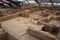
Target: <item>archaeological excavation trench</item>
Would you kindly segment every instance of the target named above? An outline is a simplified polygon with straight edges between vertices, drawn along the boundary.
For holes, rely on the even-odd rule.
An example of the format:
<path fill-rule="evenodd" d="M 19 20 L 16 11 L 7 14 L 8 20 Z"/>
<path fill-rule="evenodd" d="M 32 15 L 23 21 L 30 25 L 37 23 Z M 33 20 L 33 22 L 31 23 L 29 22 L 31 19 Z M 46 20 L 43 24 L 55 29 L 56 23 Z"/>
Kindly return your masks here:
<path fill-rule="evenodd" d="M 30 9 L 22 10 L 24 11 L 16 10 L 14 8 L 14 11 L 8 10 L 10 11 L 6 10 L 8 11 L 7 13 L 4 9 L 4 11 L 1 10 L 0 14 L 1 12 L 0 16 L 1 14 L 0 19 L 0 40 L 57 40 L 58 37 L 57 37 L 60 32 L 60 11 L 58 10 L 52 10 L 48 9 L 40 10 L 33 9 L 35 10 Z"/>

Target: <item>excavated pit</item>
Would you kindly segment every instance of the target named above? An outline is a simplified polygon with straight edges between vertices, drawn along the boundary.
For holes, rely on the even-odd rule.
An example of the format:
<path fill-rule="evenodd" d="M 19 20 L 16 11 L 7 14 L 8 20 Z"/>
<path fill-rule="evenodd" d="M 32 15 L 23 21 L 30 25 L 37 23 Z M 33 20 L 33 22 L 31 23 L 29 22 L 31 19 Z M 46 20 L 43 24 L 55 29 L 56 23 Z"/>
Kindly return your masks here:
<path fill-rule="evenodd" d="M 50 33 L 54 35 L 58 35 L 59 27 L 57 27 L 53 25 L 45 25 L 42 29 L 42 31 L 45 31 Z"/>
<path fill-rule="evenodd" d="M 1 29 L 5 31 L 2 32 L 4 33 L 0 32 L 1 33 L 0 36 L 0 40 L 56 40 L 57 38 L 58 32 L 59 34 L 60 22 L 60 16 L 58 16 L 60 12 L 56 12 L 59 10 L 53 10 L 47 9 L 41 10 L 33 8 L 34 9 L 27 9 L 20 11 L 19 9 L 15 10 L 16 9 L 11 9 L 5 10 L 7 9 L 2 9 L 0 13 L 2 14 L 0 14 L 1 16 L 0 17 Z M 2 11 L 3 10 L 5 11 Z M 13 10 L 13 11 L 12 12 L 12 10 Z M 55 13 L 55 14 L 54 15 L 54 13 Z M 2 36 L 3 36 L 3 37 L 2 38 Z"/>

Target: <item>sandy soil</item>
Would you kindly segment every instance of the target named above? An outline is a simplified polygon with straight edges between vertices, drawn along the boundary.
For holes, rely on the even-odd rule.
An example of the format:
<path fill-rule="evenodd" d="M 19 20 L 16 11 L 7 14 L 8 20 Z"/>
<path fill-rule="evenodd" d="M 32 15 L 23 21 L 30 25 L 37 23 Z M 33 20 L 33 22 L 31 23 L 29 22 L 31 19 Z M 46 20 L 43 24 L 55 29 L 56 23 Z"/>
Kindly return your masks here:
<path fill-rule="evenodd" d="M 25 31 L 29 28 L 27 27 L 33 26 L 31 27 L 36 27 L 37 26 L 38 28 L 38 25 L 35 25 L 30 22 L 30 19 L 29 19 L 23 17 L 19 17 L 6 21 L 2 22 L 2 26 L 8 33 L 12 35 L 19 40 L 39 40 L 33 37 L 31 37 L 27 34 L 26 36 L 26 32 L 28 31 Z M 28 37 L 29 37 L 29 38 L 28 39 Z"/>

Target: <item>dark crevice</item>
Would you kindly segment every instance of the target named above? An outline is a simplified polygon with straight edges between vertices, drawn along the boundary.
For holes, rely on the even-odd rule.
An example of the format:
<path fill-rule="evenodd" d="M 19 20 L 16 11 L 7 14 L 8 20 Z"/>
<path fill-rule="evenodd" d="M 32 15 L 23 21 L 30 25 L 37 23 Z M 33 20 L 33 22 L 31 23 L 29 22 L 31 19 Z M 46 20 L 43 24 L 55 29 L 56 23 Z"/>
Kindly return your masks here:
<path fill-rule="evenodd" d="M 57 35 L 58 33 L 59 27 L 53 26 L 53 27 L 45 25 L 42 29 L 42 31 L 44 31 L 50 33 L 54 35 Z"/>

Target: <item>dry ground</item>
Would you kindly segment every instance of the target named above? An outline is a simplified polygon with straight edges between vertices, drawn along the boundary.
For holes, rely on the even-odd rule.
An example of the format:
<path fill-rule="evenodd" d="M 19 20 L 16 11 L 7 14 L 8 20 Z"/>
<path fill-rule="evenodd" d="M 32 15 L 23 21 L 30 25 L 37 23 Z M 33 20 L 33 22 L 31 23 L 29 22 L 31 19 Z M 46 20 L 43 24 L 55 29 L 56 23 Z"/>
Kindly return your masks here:
<path fill-rule="evenodd" d="M 41 10 L 34 8 L 32 9 L 33 8 L 27 9 L 26 9 L 22 11 L 20 9 L 14 10 L 16 9 L 10 9 L 8 10 L 4 9 L 0 9 L 0 11 L 5 15 L 3 16 L 9 15 L 14 13 L 23 12 L 20 16 L 21 17 L 18 17 L 8 20 L 1 22 L 2 28 L 4 29 L 11 35 L 15 38 L 19 40 L 41 40 L 32 36 L 28 35 L 27 31 L 30 27 L 31 28 L 36 31 L 39 31 L 40 32 L 42 27 L 40 26 L 43 25 L 55 25 L 56 27 L 60 27 L 60 18 L 59 20 L 60 17 L 60 16 L 59 16 L 58 16 L 60 12 L 59 13 L 60 10 L 58 12 L 58 10 L 48 10 L 50 9 Z M 58 36 L 54 35 L 50 34 L 52 33 L 45 33 L 48 34 L 47 36 L 51 35 L 50 36 L 52 35 L 52 38 L 56 38 Z M 57 12 L 58 14 L 58 15 L 56 15 Z M 2 10 L 3 10 L 3 11 L 2 12 Z M 33 11 L 33 12 L 32 13 L 32 11 Z M 53 23 L 52 24 L 52 22 L 53 22 Z M 36 33 L 36 35 L 37 35 L 37 34 Z M 11 39 L 10 38 L 10 40 L 11 40 Z"/>

